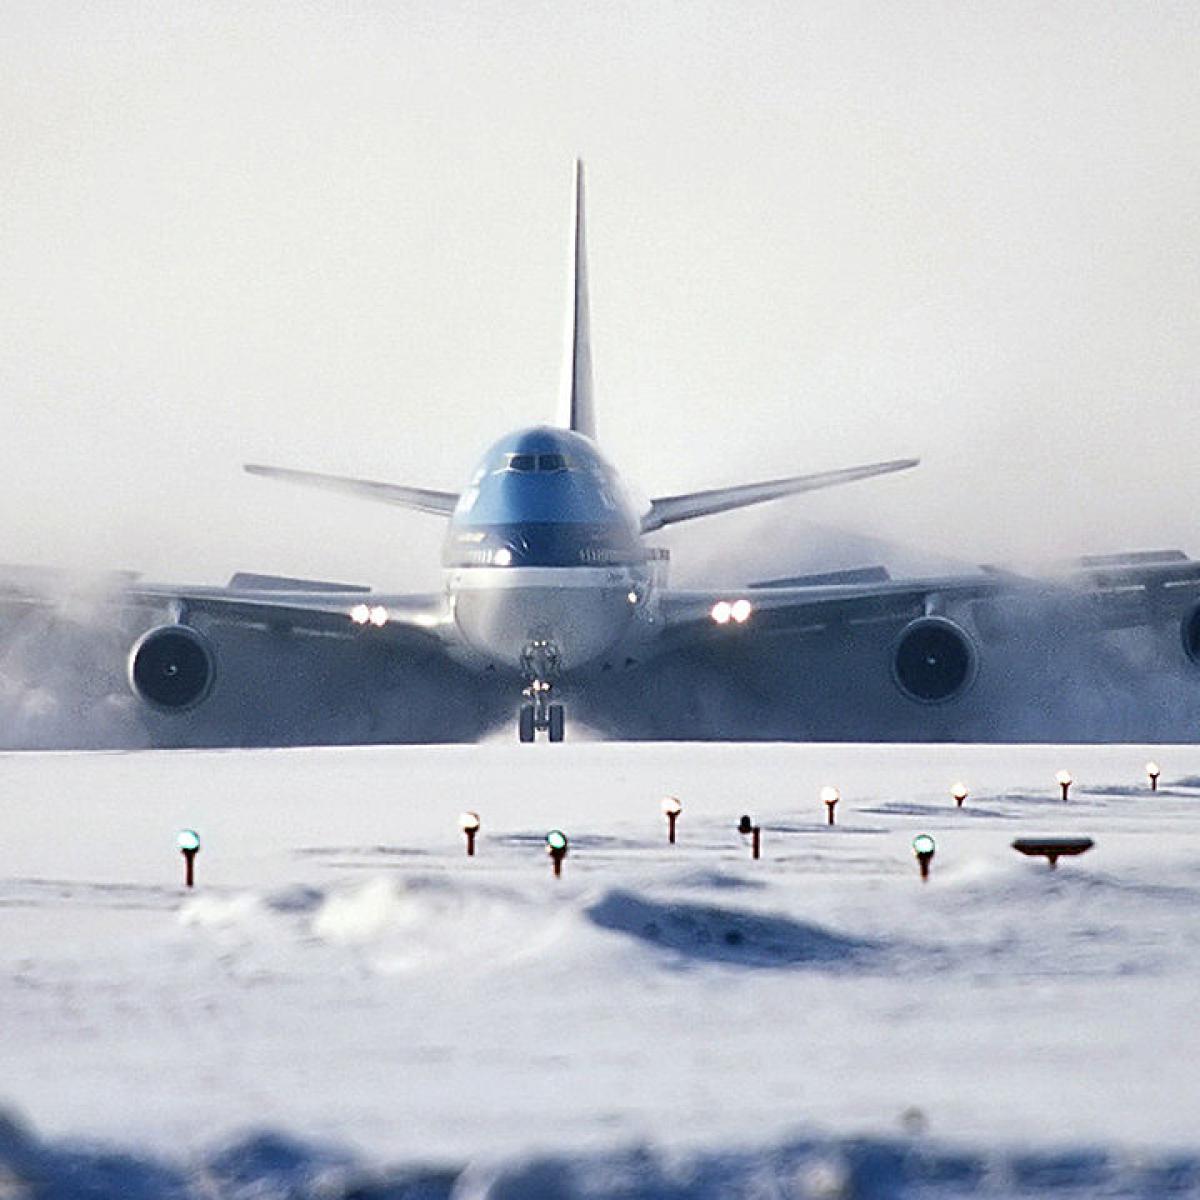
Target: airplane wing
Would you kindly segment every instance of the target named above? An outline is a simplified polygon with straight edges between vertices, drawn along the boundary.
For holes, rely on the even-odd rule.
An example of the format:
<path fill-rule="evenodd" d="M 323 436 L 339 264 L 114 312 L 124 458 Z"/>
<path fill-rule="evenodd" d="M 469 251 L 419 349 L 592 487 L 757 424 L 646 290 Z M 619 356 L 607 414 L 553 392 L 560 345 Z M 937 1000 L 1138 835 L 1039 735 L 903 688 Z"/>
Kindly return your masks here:
<path fill-rule="evenodd" d="M 256 464 L 244 464 L 244 470 L 250 474 L 358 497 L 438 515 L 451 515 L 458 501 L 458 493 L 411 487 L 376 481 Z"/>
<path fill-rule="evenodd" d="M 1032 575 L 993 565 L 982 565 L 976 573 L 940 577 L 893 579 L 883 567 L 877 567 L 757 582 L 741 590 L 666 592 L 660 600 L 663 621 L 669 628 L 686 627 L 699 622 L 720 623 L 713 615 L 714 606 L 745 599 L 751 614 L 740 623 L 778 630 L 795 626 L 817 629 L 832 621 L 859 623 L 935 614 L 956 606 L 1003 599 L 1053 602 L 1059 611 L 1070 611 L 1108 629 L 1150 624 L 1180 615 L 1200 598 L 1200 562 L 1179 551 L 1156 551 L 1082 558 L 1060 566 L 1050 575 Z"/>
<path fill-rule="evenodd" d="M 93 602 L 110 611 L 160 613 L 179 623 L 197 614 L 217 623 L 300 633 L 351 635 L 360 627 L 401 636 L 410 630 L 430 641 L 440 641 L 452 625 L 444 594 L 380 593 L 365 586 L 246 573 L 235 574 L 226 586 L 157 584 L 144 582 L 133 571 L 81 575 L 60 569 L 0 566 L 0 608 L 17 609 L 56 607 L 70 610 Z"/>
<path fill-rule="evenodd" d="M 816 633 L 835 623 L 853 625 L 893 622 L 941 613 L 949 605 L 1039 588 L 1030 580 L 984 574 L 928 579 L 872 579 L 864 582 L 762 583 L 741 590 L 667 592 L 660 598 L 660 613 L 669 640 L 675 644 L 702 629 L 719 635 L 724 626 L 733 631 Z"/>
<path fill-rule="evenodd" d="M 909 469 L 919 464 L 920 459 L 902 459 L 856 467 L 654 499 L 642 522 L 642 533 L 652 532 L 666 525 L 761 503 L 782 497 L 841 485 L 877 476 Z"/>
<path fill-rule="evenodd" d="M 1200 662 L 1200 563 L 1174 551 L 1080 560 L 1058 575 L 1038 579 L 991 566 L 960 576 L 892 580 L 880 569 L 766 582 L 741 590 L 668 592 L 659 597 L 660 653 L 723 645 L 729 653 L 774 638 L 795 638 L 873 626 L 895 635 L 891 648 L 893 676 L 901 690 L 918 701 L 946 701 L 965 691 L 975 676 L 982 644 L 1016 635 L 1031 623 L 1072 630 L 1163 629 L 1193 662 Z"/>

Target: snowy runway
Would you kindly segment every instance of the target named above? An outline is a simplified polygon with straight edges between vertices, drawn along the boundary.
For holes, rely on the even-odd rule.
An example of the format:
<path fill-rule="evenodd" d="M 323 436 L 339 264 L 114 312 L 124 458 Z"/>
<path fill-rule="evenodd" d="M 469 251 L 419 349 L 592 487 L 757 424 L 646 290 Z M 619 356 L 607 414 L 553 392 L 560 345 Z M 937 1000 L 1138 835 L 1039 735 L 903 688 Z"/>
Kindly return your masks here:
<path fill-rule="evenodd" d="M 432 1166 L 428 1194 L 577 1195 L 580 1183 L 488 1185 L 486 1163 L 512 1179 L 554 1155 L 583 1164 L 594 1195 L 732 1195 L 772 1161 L 784 1195 L 889 1195 L 904 1181 L 923 1194 L 1200 1195 L 1195 1004 L 1200 991 L 1200 748 L 1107 747 L 572 745 L 2 756 L 0 760 L 1 1101 L 37 1132 L 42 1174 L 53 1178 L 81 1139 L 118 1148 L 166 1171 L 144 1194 L 190 1194 L 235 1149 L 284 1195 L 310 1194 L 274 1170 L 291 1158 L 273 1142 L 245 1142 L 249 1130 L 296 1139 L 303 1184 L 349 1155 L 358 1171 Z M 1013 837 L 1045 833 L 1091 835 L 1096 849 L 1053 870 L 1010 850 Z M 185 825 L 201 832 L 196 889 L 186 892 L 174 835 Z M 562 880 L 553 880 L 542 839 L 555 826 L 572 838 Z M 918 831 L 938 841 L 931 881 L 921 885 L 910 847 Z M 456 817 L 468 807 L 483 817 L 476 858 L 466 859 Z M 763 825 L 763 859 L 755 863 L 734 827 L 743 812 Z M 678 845 L 668 847 L 659 802 L 669 792 L 683 800 Z M 827 827 L 818 792 L 828 783 L 841 789 L 836 828 Z M 1149 756 L 1163 762 L 1161 790 L 1151 795 L 1141 769 Z M 1053 772 L 1064 766 L 1076 780 L 1064 805 Z M 972 790 L 961 812 L 949 796 L 958 778 Z M 929 1171 L 905 1176 L 904 1155 L 916 1155 Z M 635 1182 L 596 1191 L 606 1174 Z"/>

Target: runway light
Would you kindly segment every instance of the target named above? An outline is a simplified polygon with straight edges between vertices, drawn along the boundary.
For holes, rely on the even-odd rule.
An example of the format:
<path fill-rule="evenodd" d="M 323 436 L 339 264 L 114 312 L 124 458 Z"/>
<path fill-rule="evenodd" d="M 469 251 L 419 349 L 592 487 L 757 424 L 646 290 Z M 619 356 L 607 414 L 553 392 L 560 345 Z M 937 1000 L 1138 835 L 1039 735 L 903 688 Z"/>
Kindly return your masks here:
<path fill-rule="evenodd" d="M 1149 780 L 1151 792 L 1157 791 L 1158 781 L 1161 772 L 1158 764 L 1154 761 L 1146 762 L 1145 770 Z"/>
<path fill-rule="evenodd" d="M 837 788 L 832 786 L 824 786 L 820 792 L 820 798 L 827 811 L 827 823 L 831 826 L 835 824 L 835 809 L 840 799 L 840 794 Z"/>
<path fill-rule="evenodd" d="M 561 830 L 551 830 L 546 837 L 547 852 L 552 860 L 555 879 L 561 877 L 563 861 L 568 852 L 569 842 L 567 837 Z"/>
<path fill-rule="evenodd" d="M 369 616 L 370 623 L 376 627 L 382 627 L 388 623 L 389 615 L 387 608 L 383 606 L 375 606 L 370 609 Z"/>
<path fill-rule="evenodd" d="M 711 617 L 714 622 L 720 625 L 724 625 L 728 624 L 732 616 L 732 605 L 727 601 L 722 600 L 715 603 L 711 610 Z"/>
<path fill-rule="evenodd" d="M 1086 837 L 1032 837 L 1013 840 L 1012 847 L 1020 853 L 1031 857 L 1045 857 L 1051 868 L 1055 867 L 1059 856 L 1077 856 L 1091 849 L 1094 844 L 1093 839 Z"/>
<path fill-rule="evenodd" d="M 760 858 L 761 852 L 761 828 L 753 822 L 748 814 L 743 814 L 740 819 L 737 830 L 741 835 L 750 837 L 752 858 L 756 860 Z"/>
<path fill-rule="evenodd" d="M 928 834 L 920 834 L 913 839 L 912 846 L 913 852 L 918 862 L 921 877 L 923 881 L 927 881 L 930 873 L 930 866 L 936 850 L 935 840 Z"/>
<path fill-rule="evenodd" d="M 468 856 L 474 856 L 475 850 L 475 839 L 481 825 L 480 816 L 474 811 L 464 811 L 459 818 L 459 825 L 466 838 L 466 852 Z"/>
<path fill-rule="evenodd" d="M 185 885 L 191 889 L 194 885 L 194 861 L 201 844 L 199 834 L 194 829 L 182 829 L 177 836 L 177 844 L 183 856 L 185 863 Z"/>
<path fill-rule="evenodd" d="M 350 616 L 353 622 L 359 625 L 365 625 L 370 621 L 371 609 L 365 604 L 360 603 L 354 606 L 350 611 Z"/>
<path fill-rule="evenodd" d="M 682 811 L 682 805 L 679 799 L 673 796 L 668 796 L 663 799 L 661 808 L 668 822 L 668 843 L 674 845 L 676 841 L 676 822 Z"/>
<path fill-rule="evenodd" d="M 962 808 L 965 800 L 970 795 L 966 784 L 958 781 L 954 786 L 951 793 L 958 808 Z"/>
<path fill-rule="evenodd" d="M 627 594 L 627 600 L 631 605 L 635 605 L 638 603 L 639 597 L 638 591 L 630 590 Z"/>
<path fill-rule="evenodd" d="M 739 624 L 745 623 L 751 615 L 753 610 L 750 602 L 744 598 L 735 601 L 730 607 L 730 613 L 734 621 Z"/>
<path fill-rule="evenodd" d="M 1073 781 L 1072 777 L 1069 771 L 1065 770 L 1061 770 L 1056 773 L 1055 778 L 1061 789 L 1062 797 L 1062 801 L 1067 801 L 1070 787 Z"/>

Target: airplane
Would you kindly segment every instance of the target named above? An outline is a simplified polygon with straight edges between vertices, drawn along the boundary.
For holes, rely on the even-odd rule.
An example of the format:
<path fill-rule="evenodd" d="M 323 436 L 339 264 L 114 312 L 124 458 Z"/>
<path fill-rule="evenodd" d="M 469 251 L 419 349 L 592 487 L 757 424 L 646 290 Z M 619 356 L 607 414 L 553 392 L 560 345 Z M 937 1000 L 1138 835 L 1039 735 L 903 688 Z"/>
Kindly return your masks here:
<path fill-rule="evenodd" d="M 134 696 L 156 711 L 181 717 L 210 698 L 219 673 L 215 631 L 228 627 L 373 638 L 470 672 L 511 679 L 520 742 L 565 739 L 565 706 L 556 696 L 564 681 L 586 687 L 590 672 L 653 671 L 656 658 L 722 642 L 726 653 L 827 629 L 887 629 L 890 678 L 906 701 L 918 706 L 946 705 L 969 691 L 980 668 L 980 644 L 1005 625 L 1005 600 L 1035 598 L 1074 618 L 1106 627 L 1174 625 L 1187 661 L 1200 663 L 1200 564 L 1175 551 L 1081 559 L 1067 578 L 1051 584 L 994 568 L 930 579 L 894 579 L 882 568 L 763 580 L 739 589 L 677 590 L 668 586 L 669 553 L 646 539 L 665 527 L 804 493 L 910 470 L 920 461 L 908 458 L 655 498 L 640 508 L 599 446 L 592 375 L 583 163 L 575 161 L 564 386 L 557 423 L 518 429 L 492 444 L 460 493 L 260 464 L 245 464 L 248 474 L 431 514 L 448 520 L 442 558 L 444 586 L 439 594 L 385 594 L 331 583 L 239 573 L 224 587 L 143 584 L 132 578 L 118 584 L 123 608 L 166 615 L 136 638 L 128 654 L 127 679 Z"/>

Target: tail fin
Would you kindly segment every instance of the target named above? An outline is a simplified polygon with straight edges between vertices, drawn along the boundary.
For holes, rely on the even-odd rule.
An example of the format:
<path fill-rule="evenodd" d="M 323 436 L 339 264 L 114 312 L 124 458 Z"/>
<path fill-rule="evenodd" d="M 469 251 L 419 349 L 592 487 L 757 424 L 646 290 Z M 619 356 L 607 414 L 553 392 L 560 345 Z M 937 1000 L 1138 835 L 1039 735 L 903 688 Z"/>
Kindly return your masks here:
<path fill-rule="evenodd" d="M 593 439 L 596 437 L 591 355 L 584 212 L 584 165 L 577 158 L 575 165 L 574 211 L 571 266 L 571 293 L 568 309 L 567 332 L 567 356 L 564 366 L 564 380 L 559 424 Z"/>

